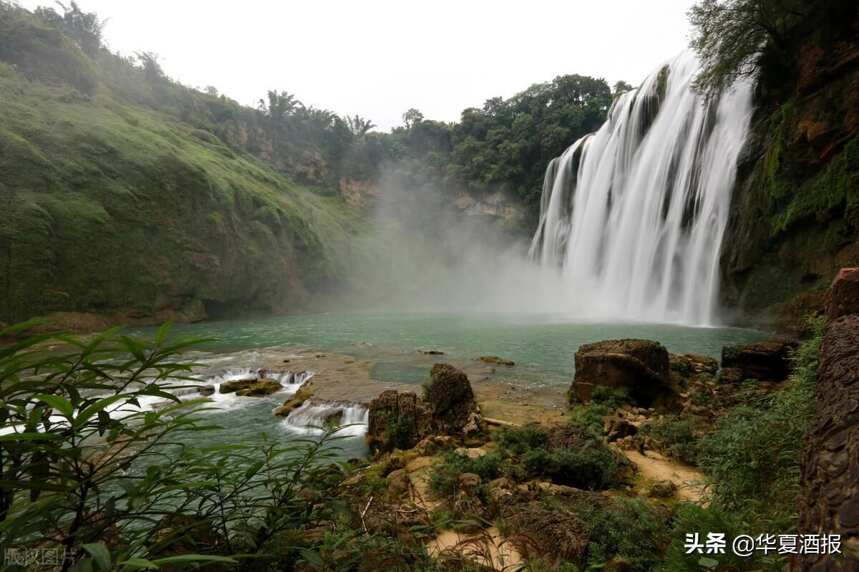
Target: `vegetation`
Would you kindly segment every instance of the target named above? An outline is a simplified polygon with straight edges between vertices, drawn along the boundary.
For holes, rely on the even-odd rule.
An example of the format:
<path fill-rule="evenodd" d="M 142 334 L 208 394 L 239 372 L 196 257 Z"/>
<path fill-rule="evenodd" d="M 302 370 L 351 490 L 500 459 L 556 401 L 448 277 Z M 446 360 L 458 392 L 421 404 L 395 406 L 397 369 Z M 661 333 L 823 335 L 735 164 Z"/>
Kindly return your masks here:
<path fill-rule="evenodd" d="M 691 464 L 697 464 L 699 452 L 699 445 L 700 431 L 695 418 L 689 416 L 673 415 L 663 415 L 652 421 L 643 425 L 641 429 L 642 436 L 650 439 L 657 448 L 669 457 Z"/>
<path fill-rule="evenodd" d="M 739 405 L 717 422 L 715 430 L 701 441 L 700 464 L 713 480 L 714 504 L 740 515 L 767 532 L 789 531 L 794 527 L 796 515 L 796 499 L 799 492 L 799 462 L 805 434 L 814 410 L 814 389 L 823 325 L 822 319 L 815 322 L 815 335 L 802 344 L 795 357 L 794 371 L 786 387 L 756 406 Z"/>
<path fill-rule="evenodd" d="M 754 77 L 765 66 L 769 74 L 783 73 L 790 65 L 789 39 L 791 34 L 811 13 L 810 3 L 799 0 L 701 0 L 690 11 L 690 19 L 694 29 L 692 46 L 698 53 L 704 68 L 696 81 L 698 86 L 709 93 L 716 93 L 728 87 L 740 77 Z"/>

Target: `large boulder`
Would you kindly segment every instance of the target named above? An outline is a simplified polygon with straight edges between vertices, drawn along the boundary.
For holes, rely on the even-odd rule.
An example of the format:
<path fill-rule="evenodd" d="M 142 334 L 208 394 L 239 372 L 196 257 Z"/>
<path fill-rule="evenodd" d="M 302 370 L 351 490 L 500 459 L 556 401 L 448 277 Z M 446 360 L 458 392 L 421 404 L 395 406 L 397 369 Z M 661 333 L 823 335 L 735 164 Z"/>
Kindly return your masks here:
<path fill-rule="evenodd" d="M 369 403 L 369 424 L 366 440 L 371 449 L 379 451 L 388 451 L 395 448 L 410 449 L 426 437 L 436 435 L 464 436 L 479 430 L 482 422 L 479 409 L 467 376 L 460 370 L 448 364 L 437 364 L 432 367 L 430 379 L 425 386 L 423 400 L 412 393 L 402 393 L 392 390 L 386 391 Z"/>
<path fill-rule="evenodd" d="M 721 370 L 720 378 L 725 381 L 740 381 L 748 379 L 779 382 L 787 379 L 792 369 L 791 358 L 792 351 L 797 347 L 796 342 L 787 340 L 770 340 L 747 344 L 726 346 L 722 349 Z"/>
<path fill-rule="evenodd" d="M 582 345 L 575 354 L 575 377 L 569 392 L 571 401 L 589 402 L 596 388 L 601 387 L 625 391 L 637 404 L 647 407 L 664 404 L 673 398 L 674 392 L 670 384 L 669 363 L 669 354 L 665 347 L 654 341 L 639 339 L 604 340 L 603 341 Z"/>
<path fill-rule="evenodd" d="M 372 450 L 389 451 L 396 448 L 407 449 L 414 447 L 424 437 L 432 433 L 432 416 L 429 407 L 413 393 L 409 392 L 400 393 L 394 390 L 387 390 L 369 403 L 368 430 L 365 439 Z"/>
<path fill-rule="evenodd" d="M 475 400 L 472 388 L 466 374 L 460 370 L 448 364 L 435 364 L 432 368 L 429 381 L 424 387 L 424 400 L 430 408 L 435 432 L 439 434 L 460 434 L 464 432 L 468 433 L 476 429 L 475 424 L 479 424 L 479 409 Z"/>
<path fill-rule="evenodd" d="M 859 314 L 859 268 L 842 268 L 835 277 L 827 296 L 827 314 L 829 318 L 833 320 L 845 315 L 854 314 Z"/>

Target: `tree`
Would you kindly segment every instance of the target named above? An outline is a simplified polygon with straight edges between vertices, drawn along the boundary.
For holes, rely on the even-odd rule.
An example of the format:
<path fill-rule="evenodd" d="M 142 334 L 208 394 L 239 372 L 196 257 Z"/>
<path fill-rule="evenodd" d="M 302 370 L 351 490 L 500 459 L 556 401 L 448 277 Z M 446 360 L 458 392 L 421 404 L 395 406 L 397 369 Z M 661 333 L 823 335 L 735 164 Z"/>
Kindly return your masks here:
<path fill-rule="evenodd" d="M 691 44 L 701 60 L 702 70 L 696 80 L 696 87 L 709 95 L 717 94 L 741 78 L 754 77 L 761 68 L 761 61 L 766 58 L 773 68 L 789 66 L 789 54 L 788 47 L 790 34 L 809 14 L 814 3 L 803 0 L 702 0 L 689 11 L 689 17 L 694 29 Z"/>
<path fill-rule="evenodd" d="M 346 118 L 346 122 L 351 133 L 356 137 L 361 137 L 363 136 L 372 129 L 377 126 L 371 121 L 373 120 L 365 119 L 356 114 L 355 116 L 349 117 Z"/>
<path fill-rule="evenodd" d="M 143 69 L 144 75 L 149 83 L 157 83 L 165 80 L 166 76 L 159 62 L 159 56 L 153 52 L 137 52 L 136 55 L 138 61 Z"/>
<path fill-rule="evenodd" d="M 57 5 L 64 11 L 62 15 L 58 14 L 53 8 L 37 8 L 35 14 L 62 31 L 72 38 L 85 53 L 92 57 L 96 55 L 102 44 L 102 32 L 106 21 L 98 18 L 97 14 L 84 12 L 73 0 L 68 6 L 58 1 Z"/>
<path fill-rule="evenodd" d="M 635 88 L 630 84 L 621 80 L 622 81 L 617 81 L 614 85 L 612 89 L 612 96 L 615 97 L 623 93 L 633 90 Z"/>
<path fill-rule="evenodd" d="M 402 118 L 406 129 L 410 129 L 424 120 L 424 115 L 418 110 L 414 108 L 411 108 L 403 114 Z"/>
<path fill-rule="evenodd" d="M 268 90 L 266 100 L 260 99 L 259 104 L 260 111 L 276 122 L 295 112 L 303 106 L 301 102 L 294 95 L 284 91 Z"/>

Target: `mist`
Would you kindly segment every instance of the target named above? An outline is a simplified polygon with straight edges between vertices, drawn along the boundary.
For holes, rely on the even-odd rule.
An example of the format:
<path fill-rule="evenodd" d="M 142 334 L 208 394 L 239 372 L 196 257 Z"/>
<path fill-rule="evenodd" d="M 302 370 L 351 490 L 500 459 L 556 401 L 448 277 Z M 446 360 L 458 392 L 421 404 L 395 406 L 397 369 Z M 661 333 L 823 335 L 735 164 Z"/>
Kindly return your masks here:
<path fill-rule="evenodd" d="M 479 207 L 463 208 L 455 203 L 469 195 L 414 180 L 395 167 L 388 167 L 379 179 L 378 195 L 372 208 L 370 233 L 362 239 L 372 252 L 353 267 L 349 282 L 356 285 L 358 293 L 343 300 L 351 305 L 365 305 L 376 309 L 432 312 L 555 313 L 563 303 L 563 290 L 559 272 L 541 268 L 527 256 L 532 230 L 517 210 L 508 218 L 481 213 Z"/>

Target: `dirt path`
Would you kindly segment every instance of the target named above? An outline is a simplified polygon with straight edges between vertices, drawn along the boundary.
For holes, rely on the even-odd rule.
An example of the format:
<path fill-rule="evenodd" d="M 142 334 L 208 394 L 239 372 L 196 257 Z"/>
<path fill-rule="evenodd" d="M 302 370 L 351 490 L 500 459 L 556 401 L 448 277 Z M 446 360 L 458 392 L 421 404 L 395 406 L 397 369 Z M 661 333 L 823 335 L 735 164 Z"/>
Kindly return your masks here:
<path fill-rule="evenodd" d="M 520 569 L 524 563 L 522 557 L 511 543 L 503 538 L 497 528 L 491 527 L 477 533 L 469 534 L 452 531 L 442 531 L 437 538 L 428 545 L 429 554 L 436 557 L 446 551 L 458 554 L 482 566 L 486 566 L 498 571 L 510 571 Z"/>
<path fill-rule="evenodd" d="M 641 476 L 645 479 L 651 481 L 670 481 L 678 487 L 677 496 L 683 500 L 702 504 L 704 493 L 704 474 L 695 468 L 666 458 L 658 453 L 649 450 L 645 456 L 636 450 L 624 450 L 622 451 L 631 462 L 635 464 Z"/>

